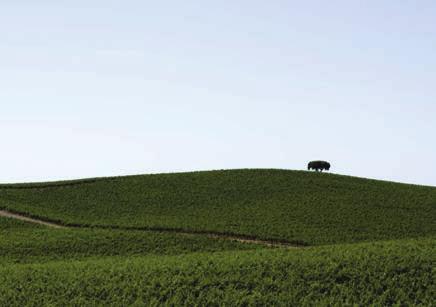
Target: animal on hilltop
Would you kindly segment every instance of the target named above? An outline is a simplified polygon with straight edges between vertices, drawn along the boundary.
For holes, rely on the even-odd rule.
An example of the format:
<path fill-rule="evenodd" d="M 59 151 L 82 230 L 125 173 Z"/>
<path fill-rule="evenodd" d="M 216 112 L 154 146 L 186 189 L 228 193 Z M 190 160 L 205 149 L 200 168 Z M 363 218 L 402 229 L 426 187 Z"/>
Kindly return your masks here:
<path fill-rule="evenodd" d="M 329 162 L 325 161 L 310 161 L 308 165 L 308 170 L 314 170 L 318 172 L 319 171 L 323 172 L 321 171 L 325 170 L 329 171 L 331 166 Z"/>

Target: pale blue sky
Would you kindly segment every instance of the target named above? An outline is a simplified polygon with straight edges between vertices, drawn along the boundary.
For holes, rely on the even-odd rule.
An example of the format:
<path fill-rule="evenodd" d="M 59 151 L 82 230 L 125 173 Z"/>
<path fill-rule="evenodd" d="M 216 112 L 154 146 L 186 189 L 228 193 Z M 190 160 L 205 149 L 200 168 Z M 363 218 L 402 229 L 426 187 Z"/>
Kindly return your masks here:
<path fill-rule="evenodd" d="M 304 169 L 310 159 L 325 159 L 331 161 L 335 173 L 432 185 L 436 185 L 436 2 L 423 0 L 313 1 L 58 1 L 4 0 L 0 2 L 0 127 L 1 131 L 0 182 L 35 181 L 130 174 L 234 168 L 279 168 Z"/>

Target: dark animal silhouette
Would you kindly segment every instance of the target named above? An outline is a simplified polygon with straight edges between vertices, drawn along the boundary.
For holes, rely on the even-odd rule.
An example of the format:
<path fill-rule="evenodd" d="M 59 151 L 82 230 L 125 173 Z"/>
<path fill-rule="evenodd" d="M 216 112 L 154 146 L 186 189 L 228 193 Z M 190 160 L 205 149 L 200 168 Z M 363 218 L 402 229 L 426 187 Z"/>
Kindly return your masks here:
<path fill-rule="evenodd" d="M 329 162 L 323 161 L 310 161 L 308 165 L 308 170 L 310 170 L 312 169 L 318 172 L 318 171 L 329 170 L 331 166 Z"/>

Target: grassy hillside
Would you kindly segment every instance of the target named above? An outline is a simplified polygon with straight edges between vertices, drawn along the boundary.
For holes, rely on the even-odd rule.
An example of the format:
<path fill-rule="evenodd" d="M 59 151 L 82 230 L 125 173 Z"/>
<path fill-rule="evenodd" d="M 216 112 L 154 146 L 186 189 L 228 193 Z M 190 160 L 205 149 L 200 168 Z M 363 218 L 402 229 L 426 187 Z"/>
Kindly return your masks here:
<path fill-rule="evenodd" d="M 0 185 L 0 207 L 70 224 L 115 226 L 122 227 L 162 228 L 240 234 L 263 239 L 273 239 L 304 243 L 310 245 L 424 237 L 436 234 L 436 188 L 393 183 L 326 174 L 279 170 L 233 170 L 221 171 L 137 176 L 29 185 Z"/>
<path fill-rule="evenodd" d="M 118 231 L 91 229 L 53 229 L 37 225 L 14 220 L 7 218 L 0 218 L 0 266 L 9 263 L 43 263 L 58 260 L 79 260 L 89 258 L 98 258 L 110 256 L 120 256 L 181 255 L 196 252 L 214 252 L 221 251 L 259 249 L 259 245 L 243 244 L 223 239 L 212 239 L 202 236 L 136 231 Z"/>
<path fill-rule="evenodd" d="M 136 176 L 34 184 L 0 185 L 0 208 L 75 226 L 100 226 L 56 229 L 0 217 L 0 306 L 155 305 L 317 305 L 415 305 L 430 306 L 435 295 L 436 231 L 436 188 L 377 181 L 335 175 L 281 170 L 235 170 L 206 172 Z M 249 236 L 257 238 L 304 243 L 311 246 L 303 249 L 271 248 L 259 245 L 237 243 L 226 238 L 214 239 L 202 234 L 186 235 L 175 231 L 208 232 Z M 146 231 L 165 229 L 173 232 Z"/>
<path fill-rule="evenodd" d="M 436 292 L 434 267 L 436 251 L 436 239 L 421 239 L 386 242 L 331 246 L 292 251 L 280 249 L 249 251 L 237 251 L 207 254 L 203 253 L 180 256 L 105 258 L 71 262 L 67 261 L 22 265 L 11 264 L 0 266 L 0 305 L 11 306 L 40 305 L 70 306 L 95 305 L 138 306 L 164 304 L 176 306 L 213 305 L 226 305 L 231 306 L 244 305 L 267 306 L 271 305 L 296 306 L 302 305 L 317 306 L 347 305 L 404 306 L 432 306 Z"/>

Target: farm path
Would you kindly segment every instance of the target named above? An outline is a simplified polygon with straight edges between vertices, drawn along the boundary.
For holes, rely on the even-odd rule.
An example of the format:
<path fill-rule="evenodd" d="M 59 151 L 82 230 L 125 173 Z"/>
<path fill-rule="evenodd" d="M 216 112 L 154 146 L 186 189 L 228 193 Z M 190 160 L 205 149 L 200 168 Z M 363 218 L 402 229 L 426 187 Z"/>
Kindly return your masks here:
<path fill-rule="evenodd" d="M 242 243 L 263 245 L 269 247 L 277 247 L 291 249 L 301 249 L 306 247 L 300 246 L 285 242 L 281 242 L 262 240 L 255 239 L 242 236 L 222 234 L 221 233 L 205 232 L 186 231 L 166 229 L 143 229 L 143 231 L 159 232 L 166 233 L 175 233 L 185 235 L 203 235 L 210 238 L 215 239 L 223 239 Z M 12 218 L 23 221 L 42 225 L 58 229 L 79 228 L 91 228 L 86 226 L 73 226 L 71 227 L 65 226 L 59 223 L 47 221 L 36 218 L 29 217 L 23 214 L 15 213 L 5 210 L 0 210 L 0 217 Z M 116 227 L 112 229 L 120 230 L 141 230 L 139 229 L 131 229 L 127 228 L 125 229 Z M 100 227 L 96 226 L 95 228 L 107 229 L 111 229 L 110 227 Z"/>
<path fill-rule="evenodd" d="M 54 228 L 63 229 L 68 227 L 66 227 L 56 223 L 43 221 L 38 219 L 32 218 L 22 215 L 3 210 L 0 210 L 0 217 L 12 218 L 15 219 L 23 221 L 42 225 Z"/>

